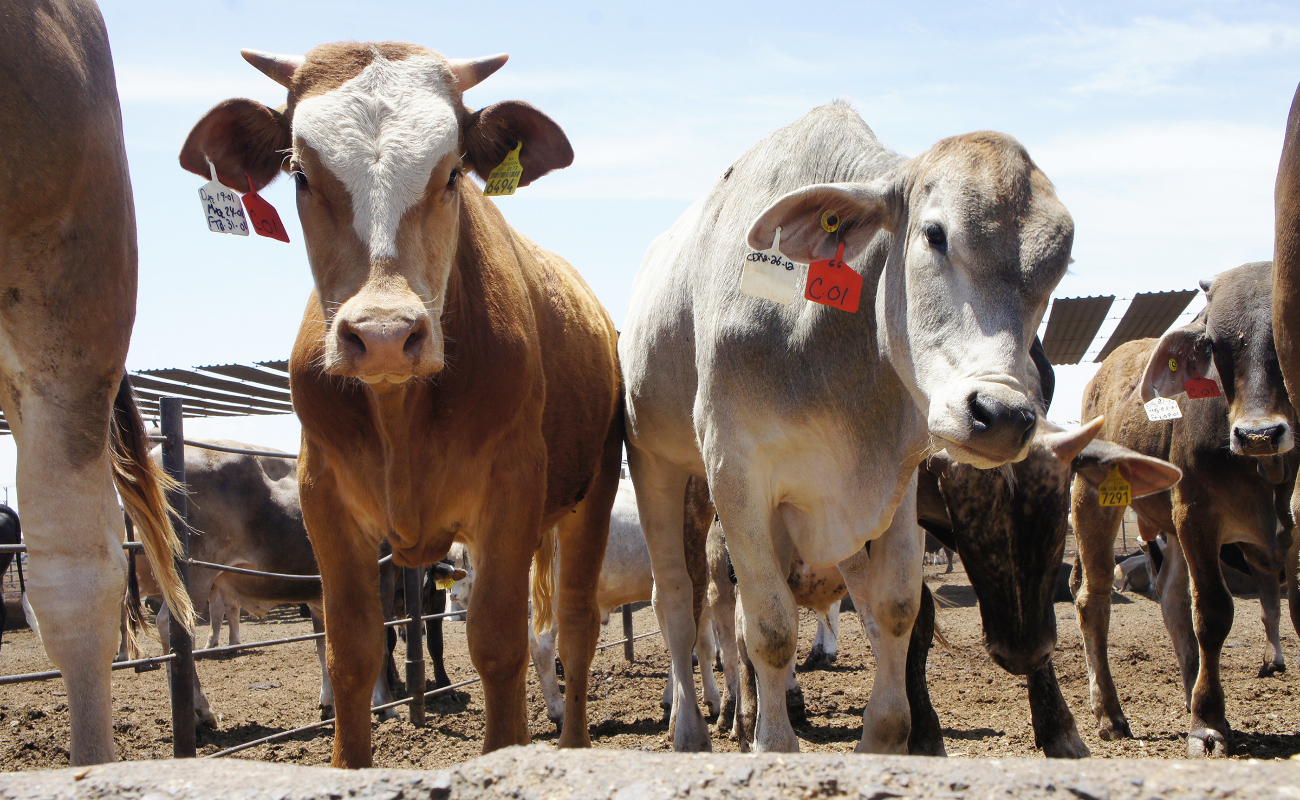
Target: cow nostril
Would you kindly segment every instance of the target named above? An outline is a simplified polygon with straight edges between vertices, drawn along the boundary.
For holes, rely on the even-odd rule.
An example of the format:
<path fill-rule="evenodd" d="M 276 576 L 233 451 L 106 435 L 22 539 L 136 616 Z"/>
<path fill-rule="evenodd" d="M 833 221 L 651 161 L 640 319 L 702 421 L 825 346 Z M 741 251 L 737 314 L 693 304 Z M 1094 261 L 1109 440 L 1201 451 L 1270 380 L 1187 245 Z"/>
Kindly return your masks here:
<path fill-rule="evenodd" d="M 424 342 L 428 337 L 427 330 L 423 327 L 416 327 L 407 338 L 403 348 L 405 354 L 410 357 L 415 358 L 419 353 L 423 346 Z"/>
<path fill-rule="evenodd" d="M 976 428 L 980 430 L 987 429 L 992 424 L 993 416 L 989 409 L 984 406 L 981 402 L 977 392 L 972 392 L 968 397 L 967 404 L 969 412 L 976 424 Z"/>
<path fill-rule="evenodd" d="M 366 351 L 366 346 L 363 338 L 354 331 L 351 325 L 346 322 L 340 322 L 339 327 L 339 338 L 353 351 L 355 355 L 364 355 Z"/>

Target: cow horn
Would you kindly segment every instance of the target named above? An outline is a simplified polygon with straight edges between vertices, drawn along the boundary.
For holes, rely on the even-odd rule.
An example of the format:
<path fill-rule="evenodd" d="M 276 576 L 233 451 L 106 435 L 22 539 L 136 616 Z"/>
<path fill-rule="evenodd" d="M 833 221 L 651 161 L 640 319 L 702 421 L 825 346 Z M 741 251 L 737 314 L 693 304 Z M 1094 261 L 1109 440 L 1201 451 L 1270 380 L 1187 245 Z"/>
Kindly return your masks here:
<path fill-rule="evenodd" d="M 504 65 L 509 58 L 508 54 L 503 53 L 495 55 L 473 59 L 448 59 L 449 67 L 456 78 L 459 91 L 464 92 L 480 83 Z"/>
<path fill-rule="evenodd" d="M 1063 464 L 1070 464 L 1088 445 L 1099 433 L 1104 422 L 1104 416 L 1099 416 L 1075 430 L 1054 431 L 1043 436 L 1044 443 L 1059 459 Z"/>
<path fill-rule="evenodd" d="M 285 87 L 290 88 L 294 74 L 301 67 L 305 60 L 305 56 L 275 54 L 252 49 L 241 49 L 241 54 L 246 61 L 273 80 Z"/>

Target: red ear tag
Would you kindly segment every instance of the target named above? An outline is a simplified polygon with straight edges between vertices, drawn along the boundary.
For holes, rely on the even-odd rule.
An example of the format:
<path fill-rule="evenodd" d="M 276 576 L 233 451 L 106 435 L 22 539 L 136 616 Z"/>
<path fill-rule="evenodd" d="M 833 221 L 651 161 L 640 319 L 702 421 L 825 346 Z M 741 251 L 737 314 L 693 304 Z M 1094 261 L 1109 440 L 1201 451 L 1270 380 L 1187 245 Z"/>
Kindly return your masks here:
<path fill-rule="evenodd" d="M 840 242 L 835 257 L 827 260 L 814 261 L 809 265 L 808 278 L 805 288 L 805 298 L 814 302 L 838 308 L 853 313 L 858 310 L 863 278 L 843 261 L 844 242 Z"/>
<path fill-rule="evenodd" d="M 242 198 L 248 222 L 256 233 L 262 236 L 288 243 L 289 238 L 277 212 L 271 204 L 257 194 L 250 176 L 248 176 L 249 190 Z"/>
<path fill-rule="evenodd" d="M 1193 370 L 1193 377 L 1183 382 L 1183 388 L 1190 399 L 1200 399 L 1220 396 L 1221 392 L 1215 380 L 1201 377 L 1197 371 Z"/>

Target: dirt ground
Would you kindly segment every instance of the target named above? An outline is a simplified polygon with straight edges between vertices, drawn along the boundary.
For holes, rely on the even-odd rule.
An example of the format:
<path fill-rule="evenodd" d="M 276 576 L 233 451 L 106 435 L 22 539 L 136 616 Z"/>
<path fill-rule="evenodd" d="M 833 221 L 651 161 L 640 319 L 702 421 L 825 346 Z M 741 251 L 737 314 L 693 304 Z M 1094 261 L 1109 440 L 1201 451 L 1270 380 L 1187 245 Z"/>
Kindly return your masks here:
<path fill-rule="evenodd" d="M 1112 617 L 1111 660 L 1123 705 L 1137 739 L 1115 742 L 1099 741 L 1088 706 L 1082 644 L 1073 606 L 1058 603 L 1059 637 L 1056 665 L 1062 688 L 1094 757 L 1183 757 L 1187 714 L 1177 670 L 1157 603 L 1139 594 L 1118 596 Z M 926 568 L 927 579 L 940 599 L 939 623 L 954 650 L 932 649 L 928 680 L 951 757 L 1036 757 L 1024 679 L 1003 672 L 985 655 L 975 597 L 960 567 L 950 576 L 937 566 Z M 319 669 L 311 641 L 199 662 L 199 674 L 220 725 L 198 732 L 200 755 L 318 720 Z M 1264 644 L 1256 599 L 1237 599 L 1235 625 L 1224 652 L 1224 679 L 1234 758 L 1284 759 L 1300 752 L 1300 647 L 1283 608 L 1283 645 L 1291 669 L 1277 677 L 1256 678 Z M 658 703 L 668 671 L 667 653 L 660 636 L 636 641 L 636 662 L 625 663 L 620 645 L 596 653 L 589 707 L 594 744 L 598 747 L 666 751 L 671 747 Z M 859 738 L 874 665 L 862 626 L 854 614 L 841 617 L 840 657 L 832 670 L 800 673 L 808 709 L 808 724 L 796 727 L 802 751 L 850 753 Z M 375 766 L 437 769 L 480 754 L 483 730 L 482 687 L 476 684 L 429 702 L 427 727 L 414 730 L 402 717 L 375 724 Z M 68 713 L 61 681 L 0 686 L 0 770 L 27 770 L 67 766 Z M 114 716 L 119 758 L 135 760 L 171 757 L 171 741 L 165 670 L 139 674 L 126 670 L 114 673 Z M 333 730 L 328 728 L 241 752 L 235 757 L 303 764 L 326 764 L 329 758 Z M 0 669 L 5 675 L 51 668 L 30 631 L 5 632 Z M 310 623 L 286 606 L 263 621 L 245 620 L 242 631 L 245 642 L 310 633 Z M 473 677 L 461 621 L 446 623 L 447 668 L 454 682 Z M 529 674 L 530 731 L 535 741 L 554 742 L 557 733 L 546 717 L 534 673 Z M 808 652 L 816 623 L 806 611 L 801 628 L 800 661 Z M 651 608 L 635 612 L 637 634 L 657 628 Z M 603 642 L 622 638 L 617 616 L 603 632 Z M 736 743 L 715 732 L 714 751 L 735 751 Z"/>

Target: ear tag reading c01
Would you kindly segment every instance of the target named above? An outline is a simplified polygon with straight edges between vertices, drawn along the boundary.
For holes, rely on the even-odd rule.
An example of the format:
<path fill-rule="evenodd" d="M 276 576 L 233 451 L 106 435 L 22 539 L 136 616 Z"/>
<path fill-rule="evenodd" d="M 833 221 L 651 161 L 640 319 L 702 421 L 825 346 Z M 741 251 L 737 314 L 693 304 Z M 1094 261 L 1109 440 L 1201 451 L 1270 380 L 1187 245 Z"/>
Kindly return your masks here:
<path fill-rule="evenodd" d="M 1214 380 L 1207 378 L 1202 378 L 1194 368 L 1192 372 L 1193 377 L 1183 382 L 1183 388 L 1189 398 L 1196 399 L 1218 397 L 1221 393 L 1217 384 Z"/>
<path fill-rule="evenodd" d="M 1182 418 L 1181 409 L 1175 400 L 1168 398 L 1158 397 L 1143 405 L 1149 421 L 1165 421 Z"/>
<path fill-rule="evenodd" d="M 251 224 L 254 231 L 262 236 L 288 243 L 289 238 L 277 212 L 272 205 L 257 193 L 250 176 L 248 176 L 249 190 L 242 198 L 247 220 Z"/>
<path fill-rule="evenodd" d="M 1127 506 L 1131 504 L 1131 486 L 1120 473 L 1119 466 L 1114 466 L 1108 475 L 1098 486 L 1099 502 L 1101 506 L 1106 507 Z"/>
<path fill-rule="evenodd" d="M 838 245 L 836 255 L 830 259 L 815 261 L 809 265 L 808 277 L 805 289 L 805 299 L 854 313 L 858 310 L 863 279 L 856 271 L 843 261 L 844 244 L 842 240 Z"/>
<path fill-rule="evenodd" d="M 745 259 L 740 286 L 741 293 L 790 306 L 798 295 L 803 276 L 796 263 L 782 255 L 780 251 L 781 227 L 775 229 L 772 247 L 766 250 L 749 252 Z"/>
<path fill-rule="evenodd" d="M 198 189 L 210 231 L 245 236 L 250 234 L 244 210 L 238 193 L 218 182 L 214 164 L 205 157 L 209 166 L 212 180 Z"/>
<path fill-rule="evenodd" d="M 520 140 L 497 167 L 492 170 L 488 177 L 483 194 L 489 196 L 513 195 L 518 187 L 519 181 L 522 175 L 522 166 L 520 162 L 520 155 L 523 144 Z"/>

